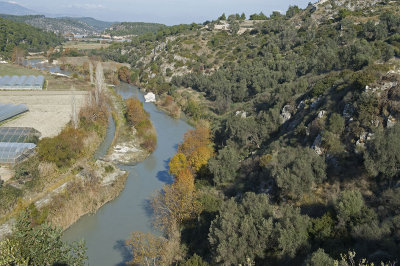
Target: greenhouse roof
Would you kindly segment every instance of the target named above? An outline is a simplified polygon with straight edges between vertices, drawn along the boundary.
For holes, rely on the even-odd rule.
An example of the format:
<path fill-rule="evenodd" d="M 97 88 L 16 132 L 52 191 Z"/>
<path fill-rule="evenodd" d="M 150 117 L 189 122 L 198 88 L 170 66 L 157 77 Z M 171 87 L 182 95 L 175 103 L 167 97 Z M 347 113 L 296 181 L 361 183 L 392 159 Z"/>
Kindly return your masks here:
<path fill-rule="evenodd" d="M 36 142 L 36 141 L 40 136 L 41 135 L 39 131 L 35 130 L 34 128 L 24 127 L 0 127 L 0 142 L 17 142 L 21 143 Z"/>
<path fill-rule="evenodd" d="M 27 106 L 23 104 L 18 105 L 8 104 L 1 104 L 0 102 L 0 122 L 4 121 L 17 115 L 25 112 L 29 110 Z"/>
<path fill-rule="evenodd" d="M 36 147 L 36 143 L 40 136 L 40 132 L 32 128 L 22 127 L 0 127 L 0 163 L 13 164 L 18 162 L 28 157 L 32 153 L 34 148 Z"/>
<path fill-rule="evenodd" d="M 36 145 L 32 143 L 21 143 L 9 142 L 11 143 L 5 142 L 0 142 L 0 163 L 11 163 L 9 164 L 15 163 L 23 158 L 27 157 L 32 150 L 36 147 Z"/>
<path fill-rule="evenodd" d="M 9 77 L 11 76 L 5 75 L 7 76 L 0 76 L 0 88 L 6 89 L 8 88 L 12 89 L 13 88 L 25 88 L 27 89 L 35 87 L 35 88 L 44 86 L 43 85 L 45 80 L 44 76 L 34 76 L 32 75 L 28 76 L 22 75 L 24 76 L 16 76 L 16 75 Z"/>

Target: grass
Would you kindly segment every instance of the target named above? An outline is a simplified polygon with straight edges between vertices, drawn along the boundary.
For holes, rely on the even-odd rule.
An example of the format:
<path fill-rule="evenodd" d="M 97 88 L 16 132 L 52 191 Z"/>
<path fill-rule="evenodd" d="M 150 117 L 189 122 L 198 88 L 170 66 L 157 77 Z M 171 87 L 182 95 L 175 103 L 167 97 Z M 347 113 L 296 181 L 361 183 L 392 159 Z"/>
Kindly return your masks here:
<path fill-rule="evenodd" d="M 51 75 L 47 72 L 29 68 L 13 64 L 0 64 L 0 76 L 10 75 L 8 76 L 17 75 L 43 75 L 48 83 L 46 90 L 52 91 L 63 90 L 70 90 L 72 86 L 77 90 L 87 90 L 91 89 L 91 85 L 86 81 L 82 79 L 77 79 L 60 77 L 56 77 Z"/>
<path fill-rule="evenodd" d="M 110 44 L 108 43 L 87 42 L 79 41 L 70 41 L 63 44 L 64 49 L 65 48 L 71 49 L 86 50 L 93 50 L 97 49 L 106 48 L 110 46 Z"/>
<path fill-rule="evenodd" d="M 0 76 L 9 75 L 9 76 L 16 75 L 45 75 L 45 72 L 39 70 L 26 68 L 27 67 L 11 64 L 0 64 Z"/>

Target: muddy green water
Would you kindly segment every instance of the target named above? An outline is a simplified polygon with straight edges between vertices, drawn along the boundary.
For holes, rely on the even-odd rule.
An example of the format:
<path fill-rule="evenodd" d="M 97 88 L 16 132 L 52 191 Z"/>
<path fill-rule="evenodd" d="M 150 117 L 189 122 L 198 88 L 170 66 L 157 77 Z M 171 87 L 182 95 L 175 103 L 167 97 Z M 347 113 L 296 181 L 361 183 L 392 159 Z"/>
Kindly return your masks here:
<path fill-rule="evenodd" d="M 168 162 L 176 151 L 178 143 L 182 141 L 184 133 L 191 128 L 186 122 L 180 119 L 174 119 L 157 109 L 153 103 L 144 103 L 145 110 L 150 113 L 151 119 L 157 132 L 158 144 L 155 152 L 144 161 L 134 166 L 119 166 L 130 173 L 125 188 L 118 198 L 102 207 L 95 215 L 87 215 L 83 217 L 66 231 L 63 240 L 72 241 L 84 239 L 88 249 L 89 265 L 123 265 L 132 258 L 124 243 L 129 237 L 131 232 L 138 231 L 148 232 L 153 230 L 151 226 L 151 212 L 148 201 L 153 192 L 160 189 L 164 184 L 173 182 L 168 173 Z M 144 102 L 143 93 L 133 86 L 123 84 L 115 89 L 125 98 L 135 96 Z M 111 123 L 108 134 L 97 156 L 103 155 L 111 143 L 115 128 Z"/>

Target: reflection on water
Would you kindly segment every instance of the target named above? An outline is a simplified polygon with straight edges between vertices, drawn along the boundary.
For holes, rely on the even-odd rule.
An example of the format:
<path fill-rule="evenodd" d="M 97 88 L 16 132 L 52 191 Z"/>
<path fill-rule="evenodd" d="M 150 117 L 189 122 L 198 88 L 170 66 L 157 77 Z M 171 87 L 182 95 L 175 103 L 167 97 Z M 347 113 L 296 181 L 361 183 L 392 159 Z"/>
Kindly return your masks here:
<path fill-rule="evenodd" d="M 152 121 L 157 132 L 158 142 L 155 152 L 143 162 L 133 166 L 120 166 L 121 168 L 130 172 L 125 189 L 117 199 L 105 205 L 94 215 L 86 215 L 64 233 L 64 239 L 70 241 L 85 239 L 88 249 L 89 265 L 122 265 L 131 259 L 131 255 L 124 245 L 126 239 L 130 238 L 130 233 L 136 231 L 148 232 L 153 230 L 151 226 L 151 219 L 152 211 L 149 205 L 149 199 L 153 192 L 160 189 L 164 184 L 171 183 L 172 179 L 168 173 L 168 165 L 169 159 L 173 156 L 176 151 L 177 144 L 182 141 L 184 133 L 191 127 L 182 120 L 173 119 L 157 109 L 154 104 L 144 103 L 144 107 L 146 111 L 150 113 Z M 133 86 L 123 84 L 116 89 L 125 98 L 135 96 L 144 102 L 143 93 Z"/>

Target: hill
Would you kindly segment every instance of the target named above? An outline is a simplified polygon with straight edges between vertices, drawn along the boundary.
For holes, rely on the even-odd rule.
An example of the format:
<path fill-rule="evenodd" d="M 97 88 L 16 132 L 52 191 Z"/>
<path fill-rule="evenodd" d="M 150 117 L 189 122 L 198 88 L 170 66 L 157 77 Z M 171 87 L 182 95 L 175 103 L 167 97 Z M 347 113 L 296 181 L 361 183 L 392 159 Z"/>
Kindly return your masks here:
<path fill-rule="evenodd" d="M 80 17 L 76 18 L 72 17 L 65 17 L 65 19 L 70 19 L 82 22 L 92 27 L 99 32 L 101 32 L 103 31 L 112 25 L 116 23 L 117 22 L 109 22 L 97 20 L 93 18 L 87 17 Z"/>
<path fill-rule="evenodd" d="M 0 12 L 1 14 L 18 15 L 27 15 L 38 14 L 38 12 L 34 11 L 17 4 L 8 2 L 4 2 L 0 1 Z"/>
<path fill-rule="evenodd" d="M 70 33 L 81 35 L 88 35 L 99 34 L 106 28 L 114 23 L 96 20 L 92 18 L 75 18 L 69 17 L 53 18 L 47 17 L 43 15 L 30 15 L 22 16 L 4 15 L 0 15 L 2 17 L 14 21 L 28 24 L 35 27 L 43 30 L 52 32 L 63 35 Z"/>
<path fill-rule="evenodd" d="M 0 39 L 0 56 L 6 59 L 10 59 L 16 56 L 15 52 L 13 56 L 14 48 L 19 47 L 22 51 L 34 52 L 47 51 L 51 47 L 55 47 L 60 44 L 64 40 L 53 33 L 44 31 L 23 23 L 16 22 L 0 18 Z"/>
<path fill-rule="evenodd" d="M 162 24 L 155 23 L 133 22 L 124 22 L 119 24 L 115 24 L 108 28 L 104 31 L 105 34 L 109 34 L 113 36 L 119 36 L 136 35 L 140 35 L 148 33 L 155 33 L 166 26 Z"/>
<path fill-rule="evenodd" d="M 187 134 L 184 139 L 194 142 L 181 144 L 177 155 L 171 159 L 179 183 L 181 167 L 195 178 L 195 190 L 182 205 L 188 208 L 171 213 L 160 212 L 155 214 L 162 224 L 169 247 L 181 244 L 181 249 L 177 248 L 176 258 L 185 258 L 187 265 L 255 265 L 334 265 L 334 260 L 338 260 L 338 265 L 357 264 L 362 257 L 376 264 L 398 261 L 400 252 L 400 153 L 400 107 L 400 1 L 334 1 L 324 0 L 302 9 L 292 5 L 284 15 L 277 12 L 268 17 L 258 15 L 249 21 L 237 14 L 200 25 L 180 25 L 164 28 L 156 33 L 135 37 L 131 43 L 114 44 L 100 54 L 104 58 L 131 63 L 131 70 L 121 69 L 119 78 L 161 95 L 159 105 L 164 109 L 172 104 L 179 107 L 198 125 L 198 130 Z M 200 165 L 195 164 L 202 150 L 195 150 L 205 127 L 201 119 L 207 120 L 211 125 L 214 155 Z M 174 186 L 165 186 L 165 195 L 155 199 L 160 209 L 176 210 L 176 205 L 168 205 Z M 185 146 L 194 148 L 186 152 Z M 190 208 L 199 204 L 201 208 Z"/>

